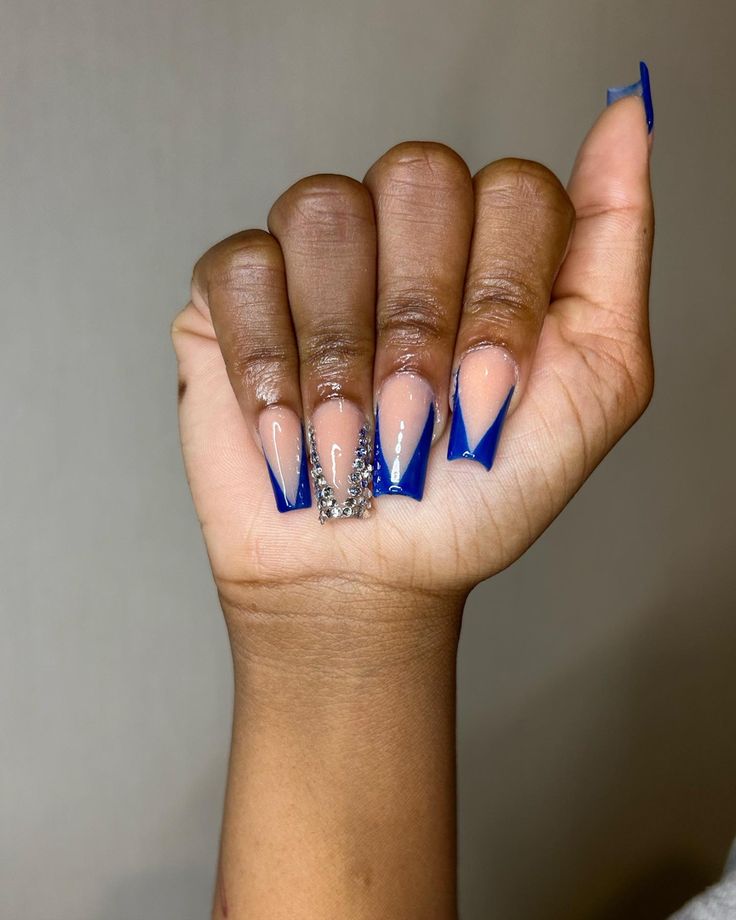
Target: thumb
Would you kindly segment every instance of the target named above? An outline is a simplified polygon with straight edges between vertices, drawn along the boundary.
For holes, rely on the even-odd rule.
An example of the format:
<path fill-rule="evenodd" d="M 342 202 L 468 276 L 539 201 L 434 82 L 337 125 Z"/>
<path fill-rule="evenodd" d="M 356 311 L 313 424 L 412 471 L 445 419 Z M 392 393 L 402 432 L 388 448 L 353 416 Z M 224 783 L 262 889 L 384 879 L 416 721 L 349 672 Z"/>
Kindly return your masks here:
<path fill-rule="evenodd" d="M 593 333 L 621 337 L 621 333 L 633 333 L 648 344 L 648 294 L 654 225 L 649 169 L 653 121 L 653 113 L 648 69 L 642 61 L 640 82 L 608 91 L 609 106 L 600 116 L 583 142 L 571 174 L 568 191 L 576 211 L 576 223 L 568 254 L 559 273 L 553 292 L 556 308 L 577 334 Z"/>

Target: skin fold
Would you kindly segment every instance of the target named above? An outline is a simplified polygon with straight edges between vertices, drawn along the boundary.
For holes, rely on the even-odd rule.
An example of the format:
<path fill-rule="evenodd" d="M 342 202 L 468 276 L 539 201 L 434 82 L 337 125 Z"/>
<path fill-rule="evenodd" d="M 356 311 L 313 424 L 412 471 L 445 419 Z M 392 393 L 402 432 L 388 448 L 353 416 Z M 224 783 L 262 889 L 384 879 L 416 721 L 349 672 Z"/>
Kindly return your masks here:
<path fill-rule="evenodd" d="M 585 139 L 566 188 L 541 164 L 515 159 L 498 160 L 472 176 L 458 154 L 439 144 L 408 142 L 391 149 L 373 165 L 363 181 L 325 174 L 302 179 L 277 199 L 265 230 L 247 230 L 214 246 L 195 266 L 191 299 L 171 329 L 179 366 L 181 437 L 186 469 L 231 640 L 235 679 L 233 737 L 213 917 L 304 920 L 333 917 L 361 920 L 452 920 L 456 917 L 455 846 L 455 661 L 463 604 L 472 587 L 511 564 L 535 541 L 648 404 L 654 383 L 648 325 L 648 293 L 653 231 L 649 170 L 651 140 L 641 99 L 628 97 L 605 109 Z M 264 455 L 289 496 L 297 495 L 300 471 L 299 421 L 311 425 L 341 487 L 347 487 L 355 432 L 372 417 L 385 383 L 386 449 L 402 471 L 401 443 L 416 445 L 432 404 L 434 427 L 422 498 L 385 494 L 374 500 L 370 518 L 318 523 L 314 506 L 278 514 Z M 490 471 L 474 459 L 447 460 L 455 385 L 463 403 L 468 439 L 476 445 L 513 386 L 508 413 Z"/>

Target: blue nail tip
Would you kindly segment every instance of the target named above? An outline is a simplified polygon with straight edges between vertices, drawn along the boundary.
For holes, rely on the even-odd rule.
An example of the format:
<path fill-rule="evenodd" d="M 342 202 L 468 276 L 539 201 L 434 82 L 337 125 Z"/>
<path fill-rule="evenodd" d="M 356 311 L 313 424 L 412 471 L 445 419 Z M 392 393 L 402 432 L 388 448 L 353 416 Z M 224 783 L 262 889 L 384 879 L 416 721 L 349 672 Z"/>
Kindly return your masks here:
<path fill-rule="evenodd" d="M 289 501 L 272 471 L 270 464 L 266 460 L 266 465 L 271 483 L 278 511 L 282 513 L 295 510 L 311 507 L 312 503 L 309 474 L 305 442 L 302 436 L 302 455 L 301 459 L 299 483 L 296 496 L 293 502 Z"/>
<path fill-rule="evenodd" d="M 408 496 L 418 501 L 422 499 L 434 426 L 435 412 L 434 405 L 431 404 L 422 434 L 411 458 L 403 473 L 399 482 L 391 482 L 391 468 L 382 451 L 380 439 L 380 412 L 376 416 L 374 451 L 373 495 L 378 496 L 391 494 Z"/>
<path fill-rule="evenodd" d="M 654 114 L 649 71 L 648 67 L 645 62 L 640 61 L 640 80 L 627 86 L 617 87 L 612 87 L 607 90 L 607 106 L 628 96 L 636 95 L 641 97 L 644 105 L 648 130 L 650 134 L 654 126 Z"/>
<path fill-rule="evenodd" d="M 459 388 L 456 383 L 451 426 L 447 457 L 448 460 L 466 459 L 476 460 L 488 470 L 492 467 L 495 457 L 502 430 L 515 387 L 511 387 L 505 400 L 494 421 L 474 449 L 469 447 L 466 429 L 459 397 Z"/>

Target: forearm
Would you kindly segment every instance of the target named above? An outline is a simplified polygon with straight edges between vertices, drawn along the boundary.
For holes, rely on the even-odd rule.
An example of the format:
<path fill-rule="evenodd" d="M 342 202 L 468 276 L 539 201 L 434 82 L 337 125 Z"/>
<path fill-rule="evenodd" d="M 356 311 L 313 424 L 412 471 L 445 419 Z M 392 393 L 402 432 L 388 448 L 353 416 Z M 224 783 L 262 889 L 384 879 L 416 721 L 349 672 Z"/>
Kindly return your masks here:
<path fill-rule="evenodd" d="M 293 611 L 266 612 L 254 607 L 227 610 L 235 668 L 235 701 L 233 738 L 214 916 L 255 920 L 347 918 L 450 920 L 455 917 L 455 661 L 462 599 L 370 594 L 351 604 L 336 599 L 330 608 L 318 611 L 301 596 Z"/>

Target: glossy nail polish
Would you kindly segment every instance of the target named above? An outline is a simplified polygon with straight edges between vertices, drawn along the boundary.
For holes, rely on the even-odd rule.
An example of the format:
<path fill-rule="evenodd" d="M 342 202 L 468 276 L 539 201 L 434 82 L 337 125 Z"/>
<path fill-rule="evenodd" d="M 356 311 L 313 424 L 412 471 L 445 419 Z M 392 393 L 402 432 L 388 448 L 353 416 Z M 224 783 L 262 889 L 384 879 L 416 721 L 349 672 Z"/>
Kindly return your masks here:
<path fill-rule="evenodd" d="M 618 100 L 627 96 L 641 96 L 644 105 L 648 130 L 651 135 L 654 125 L 654 114 L 649 72 L 646 62 L 640 61 L 640 80 L 627 86 L 615 87 L 607 89 L 607 105 L 610 105 Z"/>
<path fill-rule="evenodd" d="M 469 459 L 477 461 L 489 470 L 493 464 L 502 430 L 517 381 L 517 366 L 510 354 L 504 348 L 489 346 L 468 352 L 462 360 L 456 376 L 452 418 L 447 460 Z"/>
<path fill-rule="evenodd" d="M 308 429 L 309 451 L 320 522 L 324 523 L 329 519 L 364 517 L 370 509 L 372 475 L 371 448 L 367 419 L 357 406 L 344 398 L 332 398 L 322 403 L 314 410 Z"/>
<path fill-rule="evenodd" d="M 277 507 L 280 512 L 284 512 L 311 507 L 311 499 L 306 451 L 300 418 L 293 410 L 282 406 L 270 406 L 262 411 L 258 420 L 258 430 Z"/>
<path fill-rule="evenodd" d="M 396 373 L 384 382 L 378 395 L 374 449 L 374 495 L 379 496 L 387 494 L 405 495 L 420 501 L 423 493 L 435 419 L 434 397 L 431 387 L 423 377 L 410 373 Z"/>

